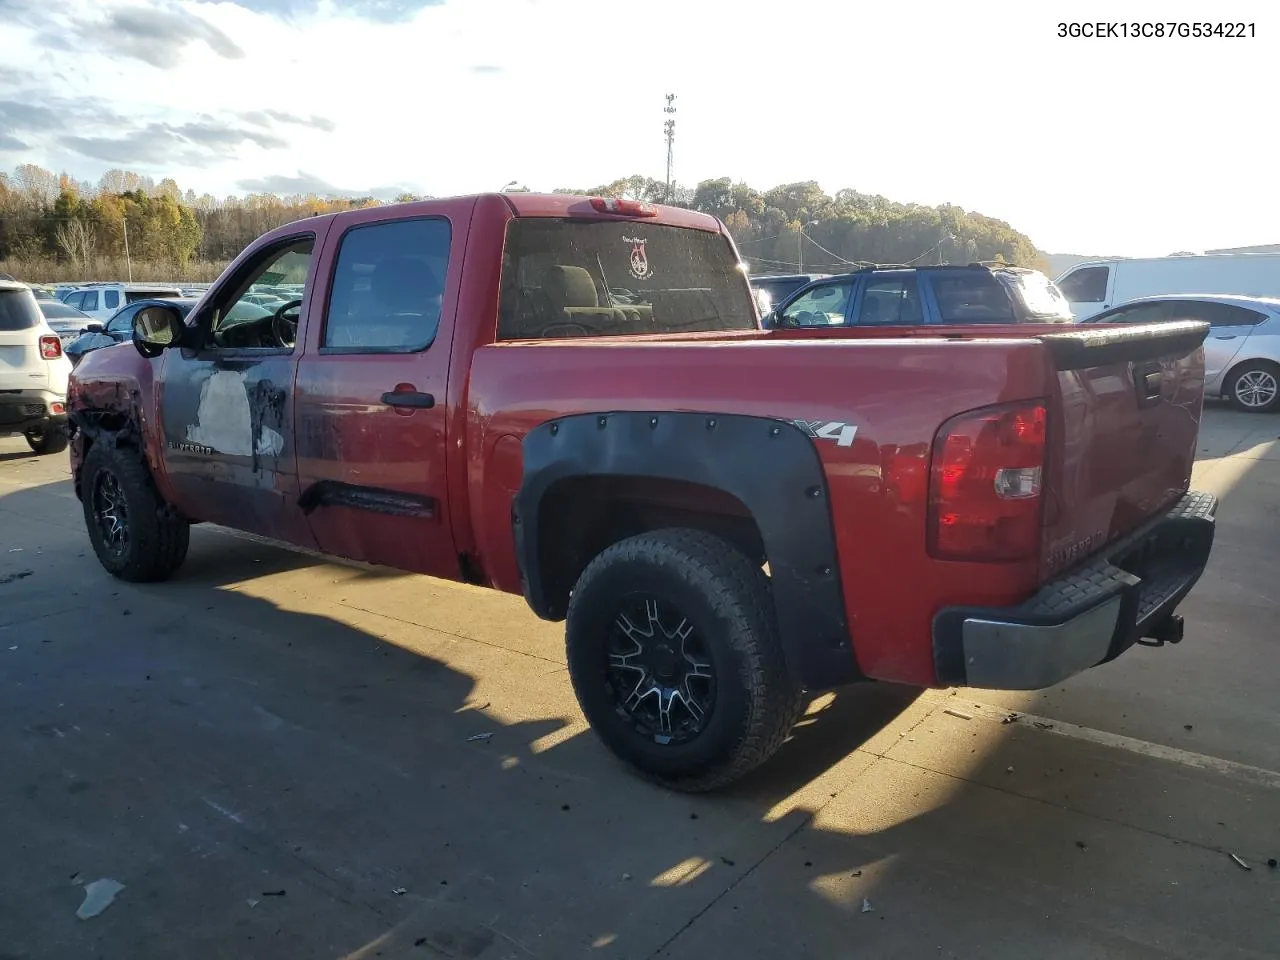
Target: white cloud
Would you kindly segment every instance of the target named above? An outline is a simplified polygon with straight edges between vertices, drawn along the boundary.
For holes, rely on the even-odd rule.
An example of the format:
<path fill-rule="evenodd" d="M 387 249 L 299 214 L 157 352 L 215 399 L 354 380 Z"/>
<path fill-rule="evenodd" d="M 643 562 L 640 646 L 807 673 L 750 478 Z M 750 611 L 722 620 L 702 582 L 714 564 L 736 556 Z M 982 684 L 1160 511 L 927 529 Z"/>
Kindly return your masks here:
<path fill-rule="evenodd" d="M 763 187 L 814 178 L 830 191 L 846 186 L 904 201 L 951 202 L 1009 221 L 1047 249 L 1154 254 L 1277 240 L 1280 194 L 1272 188 L 1276 138 L 1251 93 L 1273 87 L 1276 20 L 1259 0 L 1237 2 L 1230 16 L 1257 23 L 1257 39 L 1089 40 L 1056 37 L 1059 20 L 1203 21 L 1206 11 L 1187 0 L 1112 3 L 1089 14 L 1037 5 L 937 1 L 873 6 L 802 0 L 756 12 L 667 0 L 639 4 L 596 0 L 393 0 L 272 0 L 97 3 L 69 0 L 55 26 L 7 17 L 0 27 L 0 48 L 13 53 L 10 72 L 0 73 L 0 101 L 26 76 L 21 102 L 31 107 L 92 96 L 109 108 L 101 122 L 73 110 L 66 129 L 4 129 L 8 163 L 14 140 L 31 146 L 21 158 L 91 176 L 136 145 L 134 167 L 221 195 L 244 183 L 395 184 L 434 195 L 496 189 L 514 178 L 536 189 L 584 187 L 630 173 L 663 174 L 663 94 L 677 92 L 676 175 L 684 183 L 725 175 Z M 174 41 L 178 55 L 139 59 L 78 42 L 74 51 L 28 46 L 39 35 L 75 33 L 85 23 L 112 23 L 146 3 L 198 27 Z M 98 162 L 72 150 L 96 147 Z"/>

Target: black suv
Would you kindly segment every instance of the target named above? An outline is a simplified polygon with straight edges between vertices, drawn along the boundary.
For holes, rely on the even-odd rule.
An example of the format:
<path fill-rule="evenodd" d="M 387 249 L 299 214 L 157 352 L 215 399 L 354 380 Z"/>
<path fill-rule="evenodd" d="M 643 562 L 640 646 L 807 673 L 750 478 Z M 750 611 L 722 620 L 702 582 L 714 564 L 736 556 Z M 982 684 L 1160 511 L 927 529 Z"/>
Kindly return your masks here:
<path fill-rule="evenodd" d="M 969 264 L 965 266 L 873 267 L 817 280 L 792 293 L 765 318 L 765 326 L 783 328 L 847 326 L 879 326 L 971 324 L 1070 323 L 1074 321 L 1067 302 L 1054 283 L 1038 270 L 1002 265 Z"/>

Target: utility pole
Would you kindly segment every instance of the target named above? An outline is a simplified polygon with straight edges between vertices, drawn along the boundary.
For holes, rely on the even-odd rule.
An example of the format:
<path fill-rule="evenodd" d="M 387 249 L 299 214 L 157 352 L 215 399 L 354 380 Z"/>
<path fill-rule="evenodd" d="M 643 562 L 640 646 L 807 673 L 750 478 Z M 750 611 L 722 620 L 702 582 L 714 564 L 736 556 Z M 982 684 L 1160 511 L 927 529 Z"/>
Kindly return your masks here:
<path fill-rule="evenodd" d="M 128 282 L 132 282 L 132 277 L 131 260 L 129 251 L 127 221 L 127 214 L 123 214 L 122 219 L 124 246 L 126 257 L 128 277 Z"/>
<path fill-rule="evenodd" d="M 669 92 L 666 96 L 667 104 L 663 112 L 669 116 L 664 125 L 667 148 L 666 165 L 666 182 L 664 202 L 670 203 L 671 195 L 673 156 L 673 150 L 675 122 L 674 115 L 676 111 L 674 104 L 677 95 Z"/>
<path fill-rule="evenodd" d="M 806 226 L 811 226 L 815 225 L 819 222 L 815 220 L 807 222 L 801 222 L 799 226 L 797 242 L 798 254 L 798 274 L 803 274 L 803 231 Z"/>

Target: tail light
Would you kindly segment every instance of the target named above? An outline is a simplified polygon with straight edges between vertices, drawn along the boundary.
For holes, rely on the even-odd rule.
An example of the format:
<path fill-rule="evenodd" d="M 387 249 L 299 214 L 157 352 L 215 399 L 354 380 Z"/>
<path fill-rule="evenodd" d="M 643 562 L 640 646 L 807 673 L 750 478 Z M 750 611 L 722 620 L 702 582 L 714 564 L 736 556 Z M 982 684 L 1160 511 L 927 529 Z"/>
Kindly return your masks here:
<path fill-rule="evenodd" d="M 41 336 L 39 340 L 40 346 L 40 350 L 42 358 L 48 360 L 55 360 L 61 358 L 63 354 L 61 342 L 59 336 Z"/>
<path fill-rule="evenodd" d="M 633 200 L 597 197 L 591 199 L 591 205 L 598 212 L 618 214 L 640 217 L 652 217 L 657 216 L 657 209 L 653 205 Z"/>
<path fill-rule="evenodd" d="M 929 553 L 940 559 L 987 562 L 1018 560 L 1036 556 L 1039 552 L 1046 427 L 1046 407 L 1035 403 L 982 408 L 956 417 L 944 424 L 934 440 L 929 497 Z"/>

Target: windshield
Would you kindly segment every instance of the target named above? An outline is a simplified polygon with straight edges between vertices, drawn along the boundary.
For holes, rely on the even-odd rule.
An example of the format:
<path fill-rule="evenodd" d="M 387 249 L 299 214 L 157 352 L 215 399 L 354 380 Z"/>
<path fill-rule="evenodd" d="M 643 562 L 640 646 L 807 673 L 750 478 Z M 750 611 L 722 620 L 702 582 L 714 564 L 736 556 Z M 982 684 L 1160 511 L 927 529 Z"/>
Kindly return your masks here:
<path fill-rule="evenodd" d="M 650 223 L 522 218 L 509 223 L 504 258 L 498 329 L 498 340 L 757 329 L 756 311 L 747 281 L 725 236 L 705 231 Z"/>
<path fill-rule="evenodd" d="M 999 273 L 999 277 L 1016 292 L 1028 312 L 1032 317 L 1049 321 L 1071 322 L 1073 318 L 1068 302 L 1059 288 L 1043 274 L 1036 270 L 1024 273 Z"/>
<path fill-rule="evenodd" d="M 132 289 L 125 292 L 125 301 L 129 304 L 146 299 L 175 299 L 181 297 L 181 292 L 175 288 L 159 288 L 155 289 Z"/>
<path fill-rule="evenodd" d="M 0 289 L 0 331 L 9 332 L 27 330 L 40 324 L 42 317 L 34 297 L 28 289 Z"/>

